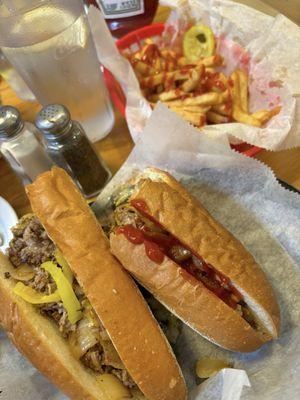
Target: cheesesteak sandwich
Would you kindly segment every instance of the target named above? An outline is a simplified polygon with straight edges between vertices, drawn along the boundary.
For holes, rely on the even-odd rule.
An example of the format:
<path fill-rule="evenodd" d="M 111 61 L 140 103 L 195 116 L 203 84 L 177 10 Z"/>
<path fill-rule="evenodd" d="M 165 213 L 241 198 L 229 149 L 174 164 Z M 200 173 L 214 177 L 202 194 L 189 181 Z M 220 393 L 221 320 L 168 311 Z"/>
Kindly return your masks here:
<path fill-rule="evenodd" d="M 37 180 L 26 189 L 34 214 L 25 215 L 13 230 L 14 237 L 10 244 L 7 257 L 0 253 L 0 321 L 17 348 L 44 374 L 72 399 L 105 400 L 137 399 L 162 400 L 186 399 L 186 387 L 179 367 L 169 344 L 134 282 L 109 251 L 109 243 L 96 219 L 84 199 L 67 174 L 58 167 L 49 172 L 40 175 Z"/>
<path fill-rule="evenodd" d="M 238 240 L 212 217 L 196 198 L 192 196 L 173 178 L 169 174 L 150 167 L 123 186 L 113 200 L 113 212 L 106 221 L 104 228 L 110 236 L 111 250 L 127 270 L 164 305 L 184 322 L 206 338 L 220 346 L 234 351 L 247 352 L 256 350 L 266 342 L 278 337 L 280 322 L 279 310 L 273 290 L 264 273 L 254 259 Z"/>

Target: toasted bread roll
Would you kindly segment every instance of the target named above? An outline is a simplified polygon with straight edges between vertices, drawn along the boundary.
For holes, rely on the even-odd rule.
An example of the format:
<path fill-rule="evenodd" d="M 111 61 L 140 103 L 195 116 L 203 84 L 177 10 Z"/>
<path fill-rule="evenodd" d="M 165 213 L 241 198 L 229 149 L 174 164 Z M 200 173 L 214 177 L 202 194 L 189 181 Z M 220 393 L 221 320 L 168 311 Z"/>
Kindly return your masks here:
<path fill-rule="evenodd" d="M 0 251 L 0 299 L 1 303 L 0 312 L 0 320 L 10 339 L 19 350 L 46 376 L 58 387 L 71 398 L 75 400 L 111 400 L 106 395 L 97 381 L 94 374 L 85 368 L 80 361 L 75 359 L 70 350 L 66 342 L 59 332 L 56 325 L 49 319 L 42 316 L 37 308 L 26 302 L 12 292 L 15 283 L 9 279 L 4 279 L 4 274 L 11 271 L 13 268 L 8 259 Z"/>
<path fill-rule="evenodd" d="M 240 318 L 239 314 L 229 307 L 210 292 L 202 283 L 198 281 L 192 276 L 188 276 L 182 273 L 182 269 L 170 259 L 166 257 L 161 264 L 157 264 L 150 260 L 147 256 L 143 245 L 135 245 L 131 243 L 122 235 L 113 235 L 111 237 L 111 247 L 113 252 L 122 262 L 124 266 L 139 282 L 143 283 L 146 288 L 173 313 L 180 318 L 188 325 L 199 332 L 205 337 L 215 343 L 225 348 L 237 351 L 253 351 L 260 347 L 263 343 L 259 336 L 246 321 Z"/>
<path fill-rule="evenodd" d="M 155 263 L 146 255 L 144 244 L 135 245 L 129 242 L 124 234 L 117 233 L 110 236 L 112 251 L 125 267 L 167 307 L 185 322 L 204 336 L 223 347 L 238 351 L 253 351 L 265 342 L 278 336 L 280 324 L 279 310 L 273 290 L 264 273 L 251 255 L 236 238 L 216 221 L 200 203 L 197 199 L 192 196 L 170 175 L 157 169 L 149 168 L 134 180 L 135 188 L 128 202 L 139 215 L 152 223 L 175 241 L 206 267 L 214 285 L 216 279 L 222 282 L 221 290 L 224 286 L 236 300 L 235 305 L 222 300 L 210 286 L 186 272 L 182 266 L 175 264 L 170 258 L 170 254 L 165 254 L 162 263 Z M 202 281 L 207 280 L 206 273 Z M 150 235 L 146 233 L 147 241 Z M 241 309 L 246 313 L 236 311 Z M 251 317 L 243 318 L 247 314 Z"/>
<path fill-rule="evenodd" d="M 29 185 L 26 189 L 33 211 L 54 243 L 62 253 L 82 290 L 106 330 L 126 369 L 143 394 L 150 400 L 161 400 L 186 399 L 186 388 L 182 374 L 170 346 L 134 282 L 110 252 L 109 243 L 96 219 L 82 196 L 66 172 L 58 168 L 54 168 L 49 172 L 42 174 L 33 184 Z M 99 385 L 101 374 L 91 373 L 72 357 L 67 341 L 62 338 L 56 326 L 46 317 L 41 316 L 35 307 L 26 303 L 12 293 L 13 281 L 2 278 L 3 274 L 0 278 L 0 298 L 6 306 L 0 310 L 0 319 L 17 347 L 46 375 L 73 399 L 90 399 L 109 400 L 115 397 L 108 381 L 103 385 Z M 7 271 L 8 265 L 3 261 L 3 272 Z"/>

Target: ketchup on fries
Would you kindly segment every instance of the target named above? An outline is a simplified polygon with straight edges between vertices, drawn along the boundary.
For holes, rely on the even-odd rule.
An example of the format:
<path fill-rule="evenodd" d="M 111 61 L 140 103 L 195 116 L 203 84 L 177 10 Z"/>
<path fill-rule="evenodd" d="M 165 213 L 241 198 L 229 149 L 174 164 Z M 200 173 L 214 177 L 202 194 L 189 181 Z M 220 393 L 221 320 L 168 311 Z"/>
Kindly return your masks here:
<path fill-rule="evenodd" d="M 146 40 L 144 46 L 139 50 L 127 56 L 137 76 L 143 94 L 153 108 L 158 101 L 162 102 L 196 127 L 201 127 L 207 124 L 220 124 L 232 122 L 238 122 L 262 128 L 272 117 L 280 112 L 281 107 L 276 107 L 269 110 L 261 110 L 251 114 L 249 108 L 248 73 L 240 69 L 236 69 L 229 77 L 218 70 L 226 63 L 221 55 L 216 53 L 215 46 L 215 36 L 209 27 L 202 25 L 195 25 L 184 34 L 182 55 L 168 48 L 160 47 L 150 39 Z"/>

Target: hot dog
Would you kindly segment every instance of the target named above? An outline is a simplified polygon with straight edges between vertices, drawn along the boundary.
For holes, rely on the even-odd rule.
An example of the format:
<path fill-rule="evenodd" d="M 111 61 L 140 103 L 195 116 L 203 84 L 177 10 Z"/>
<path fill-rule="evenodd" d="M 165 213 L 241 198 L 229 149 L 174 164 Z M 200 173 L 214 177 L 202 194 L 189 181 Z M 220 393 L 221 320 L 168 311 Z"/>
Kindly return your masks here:
<path fill-rule="evenodd" d="M 263 271 L 251 255 L 235 237 L 215 220 L 196 198 L 192 196 L 173 178 L 168 173 L 149 167 L 121 190 L 120 194 L 116 197 L 110 230 L 110 242 L 112 252 L 127 270 L 162 303 L 183 321 L 206 338 L 220 346 L 233 351 L 248 352 L 256 350 L 266 342 L 278 337 L 280 326 L 280 313 L 274 292 Z"/>

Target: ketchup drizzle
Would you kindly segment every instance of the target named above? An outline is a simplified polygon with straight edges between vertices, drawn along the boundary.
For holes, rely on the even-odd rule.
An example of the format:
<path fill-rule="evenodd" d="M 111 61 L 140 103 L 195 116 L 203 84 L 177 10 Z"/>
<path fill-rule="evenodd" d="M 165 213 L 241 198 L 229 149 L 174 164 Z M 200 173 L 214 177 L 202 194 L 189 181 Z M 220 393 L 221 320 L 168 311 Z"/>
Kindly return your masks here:
<path fill-rule="evenodd" d="M 199 281 L 204 284 L 206 288 L 212 292 L 229 306 L 234 309 L 237 307 L 237 303 L 242 300 L 242 296 L 231 284 L 230 280 L 222 274 L 214 269 L 211 265 L 206 263 L 201 257 L 197 257 L 201 264 L 201 269 L 196 266 L 191 258 L 186 261 L 180 262 L 174 261 L 181 267 L 180 274 L 188 281 L 194 285 Z M 175 245 L 183 246 L 174 236 L 167 234 L 153 231 L 146 226 L 137 228 L 132 225 L 125 225 L 116 229 L 116 234 L 124 234 L 127 239 L 132 243 L 136 245 L 140 244 L 144 244 L 146 254 L 149 259 L 157 264 L 161 264 L 166 256 L 170 257 L 170 249 Z M 131 205 L 148 218 L 154 221 L 148 214 L 150 211 L 145 201 L 141 199 L 132 199 Z M 226 284 L 227 288 L 223 287 L 222 284 Z M 236 300 L 231 297 L 235 294 Z M 156 223 L 158 227 L 160 225 Z"/>
<path fill-rule="evenodd" d="M 153 238 L 147 235 L 147 231 L 143 231 L 134 227 L 133 225 L 126 225 L 117 228 L 116 233 L 119 234 L 124 234 L 128 241 L 136 245 L 139 244 L 144 244 L 146 253 L 149 259 L 158 264 L 162 263 L 164 259 L 163 244 L 161 246 L 151 239 Z"/>
<path fill-rule="evenodd" d="M 158 48 L 155 44 L 149 44 L 146 49 L 142 57 L 142 61 L 146 63 L 150 63 L 154 64 L 155 60 L 159 57 L 160 57 L 160 52 Z"/>
<path fill-rule="evenodd" d="M 137 229 L 132 225 L 127 225 L 117 228 L 116 233 L 119 234 L 123 233 L 128 240 L 132 243 L 137 245 L 138 244 L 142 244 L 144 241 L 144 236 L 142 231 Z"/>
<path fill-rule="evenodd" d="M 140 199 L 134 199 L 132 200 L 131 201 L 131 205 L 138 211 L 139 211 L 144 214 L 149 212 L 150 211 L 148 206 L 144 200 Z"/>
<path fill-rule="evenodd" d="M 158 264 L 160 264 L 163 262 L 164 258 L 164 254 L 160 247 L 155 243 L 147 240 L 144 240 L 144 244 L 146 253 L 149 259 Z"/>

